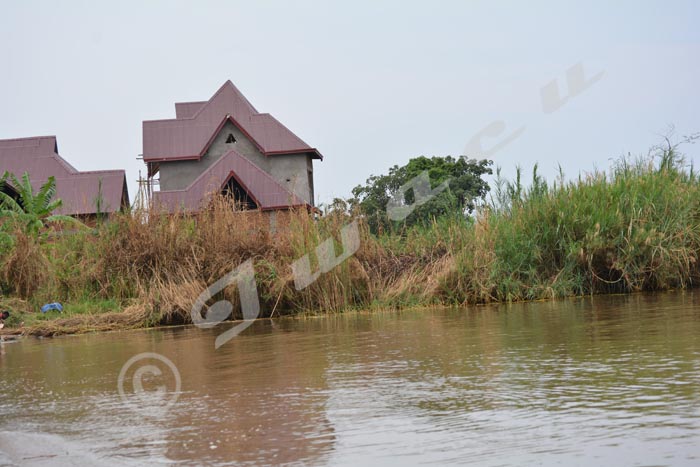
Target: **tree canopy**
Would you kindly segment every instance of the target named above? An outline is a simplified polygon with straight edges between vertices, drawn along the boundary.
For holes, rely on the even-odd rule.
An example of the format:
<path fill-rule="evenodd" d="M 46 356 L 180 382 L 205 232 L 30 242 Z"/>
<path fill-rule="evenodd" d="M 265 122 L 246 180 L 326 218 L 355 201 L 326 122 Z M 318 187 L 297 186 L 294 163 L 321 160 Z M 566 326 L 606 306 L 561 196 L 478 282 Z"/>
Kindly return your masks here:
<path fill-rule="evenodd" d="M 451 214 L 466 215 L 474 211 L 477 199 L 484 199 L 489 190 L 489 186 L 481 176 L 492 173 L 492 161 L 469 159 L 463 156 L 455 158 L 451 156 L 429 158 L 424 156 L 411 159 L 405 166 L 394 165 L 386 175 L 373 175 L 368 178 L 365 185 L 359 185 L 352 190 L 353 197 L 350 201 L 351 206 L 358 209 L 367 219 L 371 229 L 375 233 L 391 227 L 399 216 L 399 224 L 408 226 L 428 222 L 435 218 Z M 393 214 L 399 210 L 390 211 L 399 206 L 407 216 Z M 429 178 L 430 186 L 426 183 L 421 187 L 421 178 L 425 183 Z M 416 203 L 415 209 L 407 208 Z"/>

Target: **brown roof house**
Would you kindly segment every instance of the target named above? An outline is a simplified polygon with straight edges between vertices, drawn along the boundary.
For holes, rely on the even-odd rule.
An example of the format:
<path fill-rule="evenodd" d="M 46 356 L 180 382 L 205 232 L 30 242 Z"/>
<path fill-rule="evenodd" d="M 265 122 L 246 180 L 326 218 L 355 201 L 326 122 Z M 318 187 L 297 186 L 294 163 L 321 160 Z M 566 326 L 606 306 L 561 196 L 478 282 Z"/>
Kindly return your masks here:
<path fill-rule="evenodd" d="M 231 82 L 227 81 L 208 101 L 175 103 L 176 119 L 143 121 L 143 160 L 147 164 L 149 180 L 159 173 L 159 191 L 152 193 L 155 207 L 172 212 L 196 212 L 204 208 L 211 195 L 215 193 L 231 194 L 242 204 L 251 209 L 273 211 L 298 207 L 312 207 L 314 198 L 313 177 L 313 159 L 322 159 L 321 154 L 302 140 L 269 114 L 259 113 Z"/>
<path fill-rule="evenodd" d="M 124 170 L 112 170 L 80 172 L 59 155 L 56 136 L 26 138 L 0 140 L 0 174 L 8 171 L 20 179 L 26 171 L 29 175 L 32 187 L 37 192 L 50 176 L 54 176 L 56 181 L 56 197 L 62 199 L 62 206 L 56 213 L 84 218 L 89 218 L 99 213 L 107 215 L 127 209 L 129 205 L 129 198 Z M 16 193 L 15 186 L 7 185 L 3 188 L 12 195 Z"/>

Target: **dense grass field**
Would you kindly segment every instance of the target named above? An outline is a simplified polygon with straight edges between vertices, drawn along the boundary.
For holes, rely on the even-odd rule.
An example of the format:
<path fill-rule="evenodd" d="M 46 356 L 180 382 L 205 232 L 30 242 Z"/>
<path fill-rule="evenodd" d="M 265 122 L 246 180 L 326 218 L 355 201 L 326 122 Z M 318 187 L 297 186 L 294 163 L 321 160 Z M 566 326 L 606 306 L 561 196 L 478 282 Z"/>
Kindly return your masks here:
<path fill-rule="evenodd" d="M 471 219 L 458 216 L 440 218 L 427 225 L 404 229 L 398 224 L 394 230 L 378 236 L 371 235 L 361 216 L 335 211 L 318 218 L 305 211 L 292 213 L 289 226 L 272 235 L 262 222 L 254 222 L 256 213 L 240 213 L 226 199 L 213 200 L 211 209 L 195 217 L 163 215 L 154 212 L 119 215 L 93 229 L 58 232 L 37 239 L 15 231 L 13 244 L 5 246 L 0 258 L 1 306 L 13 311 L 5 331 L 44 335 L 190 322 L 191 306 L 205 288 L 248 259 L 254 262 L 262 316 L 302 313 L 338 312 L 349 309 L 468 304 L 552 298 L 593 294 L 662 290 L 690 287 L 700 278 L 697 261 L 700 248 L 700 178 L 670 149 L 656 156 L 637 160 L 620 160 L 608 172 L 593 172 L 569 181 L 546 182 L 534 172 L 530 180 L 498 181 L 492 189 L 492 196 Z M 362 240 L 358 252 L 302 291 L 295 290 L 291 263 L 333 235 L 339 253 L 339 229 L 357 219 Z M 240 317 L 236 286 L 230 286 L 222 294 L 234 303 L 234 317 Z M 65 312 L 38 313 L 41 304 L 62 301 Z"/>

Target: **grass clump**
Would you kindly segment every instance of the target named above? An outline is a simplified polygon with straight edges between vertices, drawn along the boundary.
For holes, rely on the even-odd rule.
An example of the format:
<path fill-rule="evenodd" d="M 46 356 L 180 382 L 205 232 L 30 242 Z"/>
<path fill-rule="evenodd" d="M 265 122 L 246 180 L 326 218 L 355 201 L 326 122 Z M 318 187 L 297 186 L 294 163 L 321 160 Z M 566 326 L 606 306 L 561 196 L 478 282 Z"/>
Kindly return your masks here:
<path fill-rule="evenodd" d="M 492 232 L 495 258 L 491 273 L 495 298 L 502 300 L 536 299 L 595 293 L 614 293 L 665 289 L 690 286 L 697 277 L 697 258 L 700 241 L 698 229 L 698 179 L 692 170 L 685 170 L 682 160 L 670 149 L 653 158 L 634 160 L 622 159 L 608 172 L 595 172 L 572 181 L 548 185 L 534 172 L 532 183 L 526 190 L 517 183 L 508 183 L 498 188 L 489 221 Z"/>

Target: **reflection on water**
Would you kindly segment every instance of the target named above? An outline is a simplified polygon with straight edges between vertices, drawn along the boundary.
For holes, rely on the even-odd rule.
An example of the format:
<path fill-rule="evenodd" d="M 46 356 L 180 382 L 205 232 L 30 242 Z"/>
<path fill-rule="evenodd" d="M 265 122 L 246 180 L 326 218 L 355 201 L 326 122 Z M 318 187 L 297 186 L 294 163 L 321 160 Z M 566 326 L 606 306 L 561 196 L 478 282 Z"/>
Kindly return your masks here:
<path fill-rule="evenodd" d="M 322 318 L 261 321 L 215 352 L 213 339 L 222 329 L 204 330 L 191 327 L 26 341 L 2 346 L 0 360 L 0 449 L 33 453 L 32 436 L 58 436 L 62 446 L 90 453 L 110 463 L 166 462 L 249 465 L 286 464 L 339 465 L 376 464 L 386 465 L 472 463 L 491 465 L 555 464 L 700 465 L 700 294 L 677 293 L 454 309 L 336 315 Z M 183 380 L 178 402 L 167 412 L 158 411 L 158 392 L 148 392 L 141 411 L 133 412 L 117 393 L 117 378 L 124 362 L 140 352 L 157 352 L 173 361 Z M 145 390 L 174 385 L 167 371 L 144 382 Z"/>

